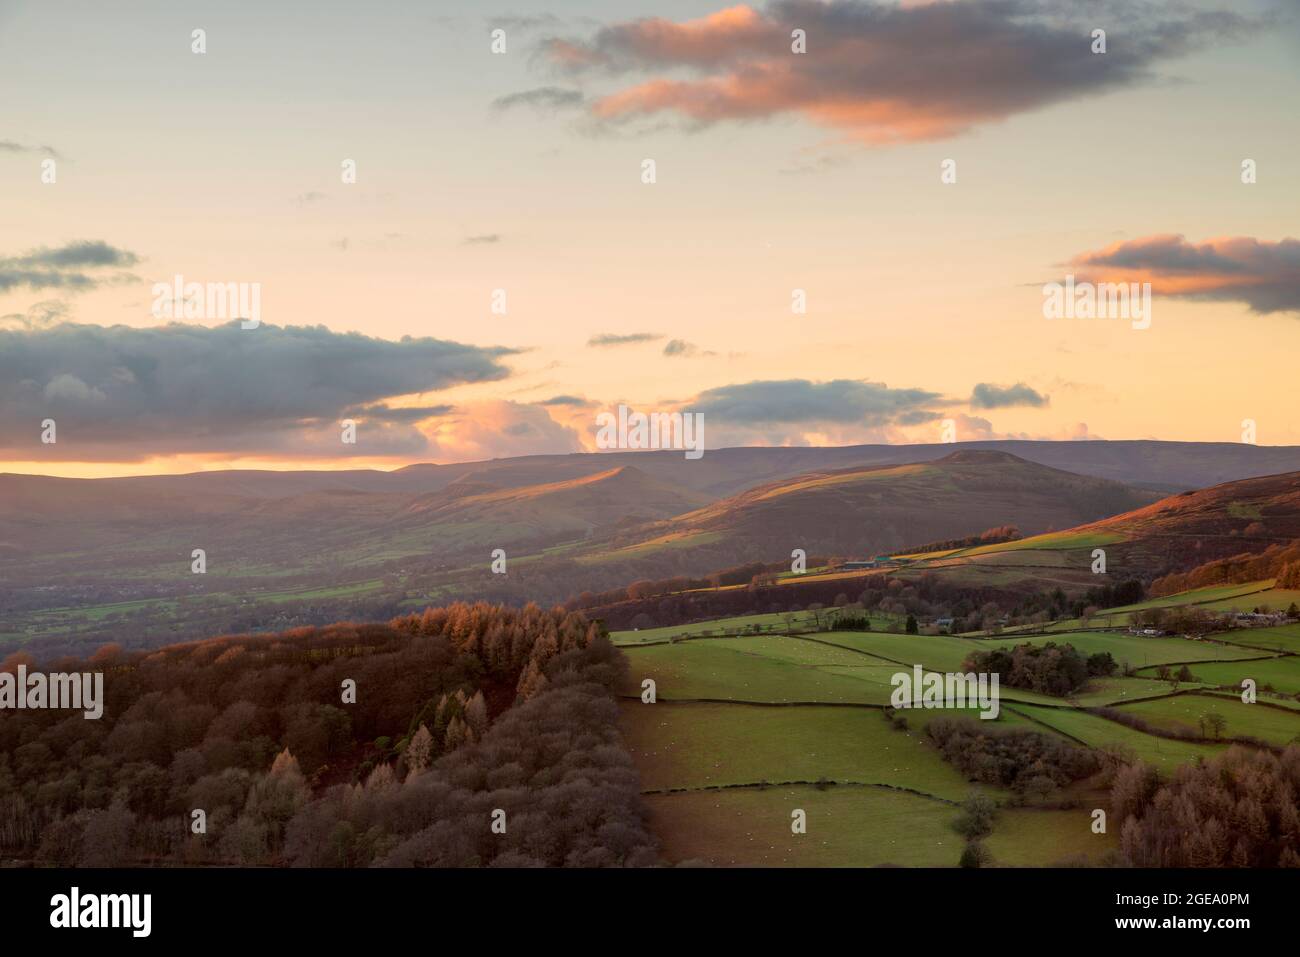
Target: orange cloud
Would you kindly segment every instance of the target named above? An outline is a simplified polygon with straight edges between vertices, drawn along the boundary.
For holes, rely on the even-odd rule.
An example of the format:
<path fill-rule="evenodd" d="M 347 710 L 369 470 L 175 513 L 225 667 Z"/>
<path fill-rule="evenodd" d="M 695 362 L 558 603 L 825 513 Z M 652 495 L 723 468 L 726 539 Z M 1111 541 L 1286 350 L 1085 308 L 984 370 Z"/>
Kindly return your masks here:
<path fill-rule="evenodd" d="M 1190 244 L 1182 235 L 1159 234 L 1121 242 L 1076 256 L 1069 263 L 1079 269 L 1081 278 L 1095 282 L 1149 282 L 1154 293 L 1186 298 L 1244 302 L 1255 312 L 1300 311 L 1300 241 L 1289 238 L 1274 242 L 1247 237 L 1221 237 Z"/>
<path fill-rule="evenodd" d="M 698 125 L 795 113 L 868 144 L 937 139 L 1046 105 L 1129 85 L 1151 78 L 1153 63 L 1188 51 L 1205 40 L 1248 27 L 1246 20 L 1231 13 L 1188 12 L 1184 7 L 1152 5 L 1133 15 L 1125 26 L 1126 41 L 1100 56 L 1091 52 L 1091 20 L 1075 18 L 1069 6 L 1053 4 L 1039 6 L 990 0 L 899 5 L 868 0 L 781 0 L 761 10 L 741 4 L 681 24 L 660 18 L 640 19 L 603 28 L 587 41 L 552 39 L 546 48 L 551 61 L 564 70 L 619 75 L 638 71 L 651 76 L 595 99 L 590 110 L 600 122 L 616 124 L 666 112 Z M 792 34 L 798 29 L 806 40 L 806 52 L 794 52 Z"/>

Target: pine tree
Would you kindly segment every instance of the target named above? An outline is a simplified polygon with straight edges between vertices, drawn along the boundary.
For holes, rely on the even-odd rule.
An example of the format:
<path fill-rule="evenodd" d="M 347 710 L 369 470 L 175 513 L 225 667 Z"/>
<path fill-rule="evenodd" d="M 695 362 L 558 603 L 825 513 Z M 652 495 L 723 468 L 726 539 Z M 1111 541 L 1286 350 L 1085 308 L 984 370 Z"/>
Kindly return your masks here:
<path fill-rule="evenodd" d="M 547 680 L 538 665 L 536 660 L 532 659 L 522 674 L 516 689 L 519 700 L 528 700 L 540 693 L 547 686 Z"/>
<path fill-rule="evenodd" d="M 390 764 L 384 763 L 376 766 L 367 778 L 365 787 L 368 792 L 381 793 L 395 788 L 397 784 L 396 774 Z"/>
<path fill-rule="evenodd" d="M 287 747 L 276 756 L 271 767 L 270 774 L 276 776 L 296 777 L 300 778 L 303 776 L 297 760 Z"/>
<path fill-rule="evenodd" d="M 453 717 L 448 725 L 445 738 L 445 750 L 449 752 L 453 751 L 467 743 L 467 726 L 458 714 Z"/>
<path fill-rule="evenodd" d="M 421 724 L 405 750 L 405 758 L 409 773 L 418 773 L 428 768 L 433 758 L 433 736 L 425 725 Z"/>
<path fill-rule="evenodd" d="M 476 735 L 481 736 L 488 726 L 488 713 L 486 703 L 481 689 L 470 699 L 465 708 L 465 719 Z"/>

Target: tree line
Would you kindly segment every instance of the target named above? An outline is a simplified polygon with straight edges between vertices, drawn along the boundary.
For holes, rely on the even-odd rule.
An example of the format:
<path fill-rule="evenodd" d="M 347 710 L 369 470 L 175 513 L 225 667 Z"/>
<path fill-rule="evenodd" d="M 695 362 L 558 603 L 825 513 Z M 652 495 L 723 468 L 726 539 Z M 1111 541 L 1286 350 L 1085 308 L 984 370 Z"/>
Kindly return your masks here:
<path fill-rule="evenodd" d="M 1121 826 L 1121 851 L 1131 867 L 1300 867 L 1300 747 L 1292 745 L 1280 753 L 1234 746 L 1221 755 L 1178 767 L 1168 779 L 1162 779 L 1156 770 L 1140 762 L 1124 767 L 1117 773 L 1111 789 L 1111 815 Z"/>
<path fill-rule="evenodd" d="M 85 660 L 69 657 L 47 664 L 54 671 L 103 671 L 105 717 L 86 721 L 79 712 L 29 710 L 0 712 L 0 848 L 6 856 L 59 864 L 95 866 L 142 863 L 334 864 L 339 867 L 378 863 L 405 846 L 415 860 L 469 865 L 528 859 L 540 863 L 641 863 L 655 858 L 633 767 L 618 737 L 612 691 L 623 659 L 596 623 L 568 610 L 457 604 L 376 624 L 338 624 L 263 635 L 235 635 L 138 652 L 107 645 Z M 484 801 L 507 813 L 506 834 L 491 833 Z M 467 853 L 461 836 L 478 828 L 491 839 Z M 3 671 L 36 663 L 19 652 L 0 662 Z"/>

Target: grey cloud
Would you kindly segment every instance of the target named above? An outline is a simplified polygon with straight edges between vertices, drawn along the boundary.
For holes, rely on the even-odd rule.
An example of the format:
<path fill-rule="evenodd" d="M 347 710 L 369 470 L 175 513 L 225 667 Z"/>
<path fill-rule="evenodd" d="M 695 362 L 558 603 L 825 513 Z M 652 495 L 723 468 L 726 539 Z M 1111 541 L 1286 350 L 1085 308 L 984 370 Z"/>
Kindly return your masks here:
<path fill-rule="evenodd" d="M 1049 397 L 1040 393 L 1022 382 L 1009 386 L 1001 386 L 989 383 L 979 383 L 973 389 L 969 403 L 973 409 L 995 409 L 1019 406 L 1044 407 L 1049 404 Z"/>
<path fill-rule="evenodd" d="M 496 244 L 503 238 L 498 234 L 483 234 L 468 236 L 462 241 L 466 245 L 473 245 Z"/>
<path fill-rule="evenodd" d="M 33 250 L 22 256 L 8 258 L 0 262 L 6 265 L 33 267 L 48 267 L 57 269 L 77 267 L 130 267 L 139 263 L 140 259 L 136 254 L 113 246 L 101 240 L 83 240 L 71 242 L 56 248 L 43 247 Z"/>
<path fill-rule="evenodd" d="M 47 145 L 30 145 L 8 140 L 0 141 L 0 152 L 40 154 L 55 159 L 65 159 L 58 151 Z"/>
<path fill-rule="evenodd" d="M 383 403 L 346 409 L 341 415 L 351 418 L 359 418 L 370 421 L 404 424 L 413 424 L 432 418 L 446 416 L 456 411 L 454 406 L 445 404 L 430 406 L 406 407 L 391 407 Z"/>
<path fill-rule="evenodd" d="M 597 334 L 589 339 L 587 345 L 591 347 L 605 347 L 644 343 L 660 340 L 664 337 L 660 334 L 648 333 L 634 333 L 632 334 Z"/>
<path fill-rule="evenodd" d="M 900 413 L 896 418 L 894 424 L 901 426 L 910 426 L 919 425 L 939 420 L 944 414 L 937 411 L 922 409 L 918 409 Z"/>
<path fill-rule="evenodd" d="M 1160 64 L 1211 43 L 1223 44 L 1259 28 L 1262 22 L 1233 12 L 1200 9 L 1175 1 L 1077 3 L 1073 0 L 990 0 L 905 4 L 867 0 L 779 0 L 759 9 L 738 5 L 682 24 L 651 16 L 605 26 L 586 39 L 548 38 L 542 50 L 560 70 L 620 76 L 637 72 L 647 78 L 590 101 L 591 114 L 600 124 L 617 124 L 665 113 L 695 126 L 795 114 L 871 144 L 941 139 L 1047 106 L 1152 81 Z M 1106 54 L 1092 53 L 1090 31 L 1095 26 L 1110 27 L 1112 33 Z M 806 30 L 808 54 L 791 55 L 791 31 Z"/>
<path fill-rule="evenodd" d="M 933 415 L 926 407 L 943 401 L 940 394 L 913 388 L 893 389 L 882 383 L 844 379 L 818 382 L 802 379 L 752 381 L 706 390 L 685 407 L 714 416 L 729 425 L 808 424 L 819 422 L 873 426 L 915 424 L 915 417 L 922 412 Z"/>
<path fill-rule="evenodd" d="M 1199 243 L 1188 242 L 1182 235 L 1158 234 L 1127 241 L 1078 255 L 1071 262 L 1091 280 L 1149 282 L 1155 294 L 1198 300 L 1241 302 L 1257 313 L 1300 312 L 1300 240 L 1285 238 L 1276 242 L 1245 236 L 1215 238 Z"/>
<path fill-rule="evenodd" d="M 502 111 L 518 107 L 526 107 L 550 112 L 581 107 L 587 99 L 581 91 L 550 86 L 518 92 L 499 97 L 492 101 L 492 109 Z"/>
<path fill-rule="evenodd" d="M 0 329 L 28 329 L 43 328 L 68 319 L 70 314 L 67 304 L 59 300 L 44 300 L 31 305 L 25 313 L 12 313 L 0 317 Z"/>
<path fill-rule="evenodd" d="M 280 327 L 268 324 L 247 331 L 236 321 L 213 328 L 175 322 L 147 329 L 67 323 L 41 328 L 0 331 L 0 450 L 26 458 L 34 452 L 78 460 L 125 461 L 146 455 L 185 452 L 307 452 L 314 431 L 331 438 L 337 453 L 337 422 L 348 409 L 377 423 L 368 433 L 369 449 L 420 453 L 428 444 L 410 424 L 412 417 L 439 414 L 445 406 L 425 406 L 418 410 L 391 409 L 383 400 L 409 394 L 431 392 L 461 384 L 499 380 L 510 374 L 499 361 L 514 350 L 478 347 L 430 338 L 377 339 L 356 333 L 335 333 L 322 326 Z M 58 445 L 41 446 L 31 426 L 49 416 L 59 424 Z"/>
<path fill-rule="evenodd" d="M 665 357 L 676 358 L 709 357 L 717 355 L 712 351 L 702 351 L 693 343 L 680 339 L 673 339 L 666 344 L 662 353 Z"/>
<path fill-rule="evenodd" d="M 138 264 L 141 260 L 135 253 L 115 247 L 101 240 L 83 240 L 70 242 L 60 247 L 40 247 L 18 256 L 0 258 L 0 292 L 25 287 L 35 290 L 62 289 L 73 292 L 89 290 L 107 282 L 133 281 L 135 277 L 125 273 L 91 276 L 90 271 L 105 269 L 122 269 Z"/>

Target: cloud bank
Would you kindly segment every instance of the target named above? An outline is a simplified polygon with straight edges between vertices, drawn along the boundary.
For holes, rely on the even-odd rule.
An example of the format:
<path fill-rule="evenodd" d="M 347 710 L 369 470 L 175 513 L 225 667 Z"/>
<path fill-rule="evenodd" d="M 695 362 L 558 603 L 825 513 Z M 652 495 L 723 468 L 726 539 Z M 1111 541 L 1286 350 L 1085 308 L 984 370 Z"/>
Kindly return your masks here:
<path fill-rule="evenodd" d="M 643 77 L 590 102 L 591 115 L 603 124 L 620 124 L 665 113 L 695 126 L 795 115 L 868 144 L 940 139 L 1043 107 L 1139 84 L 1157 77 L 1156 66 L 1210 42 L 1221 42 L 1256 26 L 1251 20 L 1232 12 L 1202 10 L 1169 1 L 1081 5 L 1063 0 L 974 0 L 900 4 L 870 0 L 779 0 L 759 9 L 742 3 L 684 23 L 654 17 L 606 25 L 588 39 L 550 38 L 543 47 L 543 57 L 568 74 L 620 77 L 638 73 Z M 1114 35 L 1104 54 L 1093 53 L 1091 29 L 1112 23 Z M 795 30 L 804 31 L 806 53 L 793 52 Z"/>
<path fill-rule="evenodd" d="M 68 323 L 0 331 L 0 452 L 17 459 L 56 458 L 81 461 L 137 461 L 152 455 L 190 453 L 232 454 L 337 455 L 344 451 L 374 455 L 424 455 L 430 447 L 415 421 L 451 412 L 449 405 L 392 408 L 385 399 L 500 379 L 509 374 L 499 361 L 513 350 L 476 347 L 430 338 L 390 341 L 317 327 L 273 326 L 244 330 L 237 321 L 211 328 L 178 322 L 146 329 Z M 364 424 L 357 446 L 340 449 L 338 421 L 350 417 Z M 51 417 L 58 423 L 58 443 L 49 447 L 39 444 L 40 421 Z"/>
<path fill-rule="evenodd" d="M 1274 242 L 1248 237 L 1222 237 L 1191 244 L 1182 235 L 1160 234 L 1118 243 L 1098 250 L 1080 254 L 1070 261 L 1083 277 L 1091 281 L 1126 282 L 1151 282 L 1153 293 L 1198 300 L 1240 302 L 1259 313 L 1300 312 L 1300 241 L 1289 238 Z"/>

